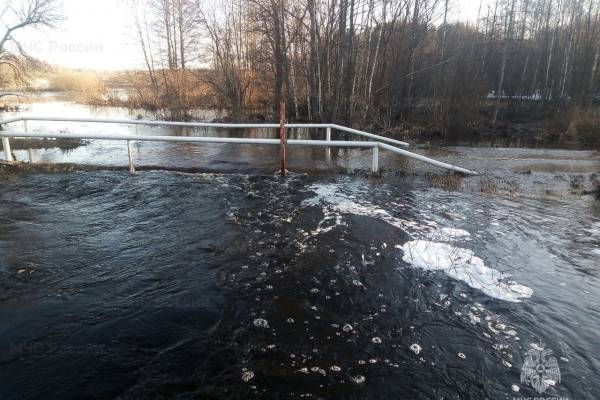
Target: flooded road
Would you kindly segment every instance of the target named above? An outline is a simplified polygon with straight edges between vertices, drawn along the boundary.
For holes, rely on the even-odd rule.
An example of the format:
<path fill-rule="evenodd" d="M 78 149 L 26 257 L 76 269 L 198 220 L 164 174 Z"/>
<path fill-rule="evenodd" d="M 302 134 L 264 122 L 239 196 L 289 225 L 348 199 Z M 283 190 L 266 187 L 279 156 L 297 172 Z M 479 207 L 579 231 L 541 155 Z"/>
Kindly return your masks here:
<path fill-rule="evenodd" d="M 200 155 L 165 146 L 138 149 L 137 163 L 189 163 L 211 166 L 210 160 L 227 160 L 218 175 L 144 170 L 134 177 L 120 171 L 19 175 L 0 183 L 0 399 L 72 398 L 109 399 L 260 399 L 509 399 L 541 396 L 520 378 L 530 352 L 543 348 L 552 351 L 561 374 L 559 379 L 548 370 L 543 381 L 545 398 L 600 399 L 600 354 L 598 338 L 600 315 L 600 204 L 591 197 L 569 194 L 575 180 L 588 184 L 600 170 L 596 151 L 505 149 L 453 147 L 420 151 L 483 172 L 485 177 L 468 177 L 452 192 L 434 187 L 427 168 L 390 156 L 381 160 L 388 171 L 384 179 L 324 172 L 326 168 L 368 168 L 370 157 L 334 151 L 329 161 L 316 153 L 319 173 L 294 174 L 284 181 L 271 175 L 271 159 L 244 147 L 198 149 Z M 111 149 L 92 144 L 65 154 L 53 149 L 38 155 L 51 160 L 125 164 Z M 251 174 L 230 174 L 249 165 L 257 170 Z M 482 183 L 495 178 L 493 191 Z"/>
<path fill-rule="evenodd" d="M 499 144 L 485 141 L 478 146 L 459 146 L 449 143 L 434 147 L 416 144 L 409 150 L 440 160 L 472 169 L 492 178 L 524 182 L 528 188 L 551 182 L 550 176 L 555 180 L 562 178 L 569 180 L 568 174 L 582 174 L 587 175 L 600 173 L 600 151 L 587 149 L 573 150 L 534 148 L 508 148 L 488 147 Z M 279 168 L 279 150 L 277 146 L 148 142 L 133 142 L 133 160 L 135 165 L 142 168 L 183 169 L 202 172 L 257 173 L 273 173 Z M 159 127 L 132 125 L 61 122 L 28 121 L 28 130 L 34 132 L 63 132 L 99 134 L 128 134 L 178 136 L 200 136 L 278 138 L 278 131 L 274 129 L 229 129 Z M 328 149 L 317 147 L 294 147 L 288 147 L 288 169 L 295 172 L 342 172 L 358 170 L 370 170 L 372 153 L 371 149 Z M 50 117 L 57 116 L 74 118 L 157 119 L 153 114 L 144 111 L 112 107 L 93 107 L 77 104 L 64 95 L 56 94 L 28 104 L 24 104 L 19 112 L 3 113 L 3 119 L 27 115 Z M 127 165 L 127 145 L 121 141 L 89 140 L 86 145 L 66 151 L 57 148 L 32 150 L 34 162 L 49 163 L 63 162 L 114 167 Z M 380 167 L 390 173 L 407 173 L 441 172 L 434 167 L 408 160 L 386 151 L 380 151 Z M 290 130 L 289 137 L 296 139 L 324 139 L 326 132 L 317 130 Z M 198 110 L 195 114 L 196 120 L 207 122 L 223 117 L 222 113 L 209 110 Z M 15 144 L 19 139 L 11 139 L 14 154 L 19 161 L 29 161 L 28 150 L 16 150 Z M 332 138 L 342 140 L 360 140 L 360 137 L 349 135 L 334 131 Z M 23 124 L 19 122 L 7 126 L 7 130 L 23 130 Z M 0 151 L 0 161 L 5 156 Z"/>
<path fill-rule="evenodd" d="M 243 145 L 198 143 L 134 142 L 133 147 L 133 159 L 136 166 L 153 166 L 165 168 L 180 168 L 220 172 L 274 172 L 279 166 L 279 150 L 277 146 L 267 145 Z M 278 129 L 225 129 L 151 126 L 86 123 L 29 121 L 28 128 L 30 132 L 61 132 L 103 134 L 134 134 L 156 136 L 204 136 L 263 138 L 278 138 Z M 318 170 L 370 168 L 371 149 L 337 149 L 333 152 L 324 148 L 308 147 L 301 148 L 289 147 L 288 152 L 288 167 L 293 170 L 311 171 Z M 127 145 L 122 141 L 90 140 L 87 145 L 67 152 L 56 149 L 33 149 L 34 159 L 38 162 L 63 162 L 113 166 L 127 165 Z M 5 119 L 25 114 L 48 117 L 57 116 L 86 118 L 156 119 L 145 111 L 106 107 L 91 107 L 74 103 L 65 99 L 50 97 L 47 102 L 37 102 L 29 104 L 20 113 L 4 113 Z M 325 139 L 325 130 L 292 130 L 289 137 L 297 139 Z M 220 116 L 218 112 L 207 110 L 199 110 L 196 116 L 199 121 L 209 122 Z M 28 150 L 14 150 L 16 160 L 28 161 Z M 21 122 L 9 124 L 7 130 L 24 130 Z M 347 137 L 337 132 L 332 139 Z M 351 136 L 350 140 L 359 140 L 357 136 Z"/>

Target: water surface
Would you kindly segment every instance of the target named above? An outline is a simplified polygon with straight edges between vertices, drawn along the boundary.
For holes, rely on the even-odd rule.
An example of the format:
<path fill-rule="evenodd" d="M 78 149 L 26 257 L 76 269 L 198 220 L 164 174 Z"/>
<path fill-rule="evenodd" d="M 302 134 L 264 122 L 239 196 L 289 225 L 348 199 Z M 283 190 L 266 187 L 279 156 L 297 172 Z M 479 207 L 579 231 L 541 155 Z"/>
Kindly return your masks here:
<path fill-rule="evenodd" d="M 594 151 L 503 149 L 455 147 L 419 150 L 438 158 L 480 170 L 485 176 L 464 179 L 461 190 L 449 192 L 432 187 L 427 167 L 384 155 L 382 162 L 388 169 L 383 179 L 327 173 L 332 167 L 347 170 L 369 167 L 370 157 L 358 150 L 300 153 L 319 166 L 308 175 L 295 173 L 283 181 L 272 174 L 277 151 L 231 146 L 182 146 L 139 144 L 136 163 L 177 167 L 204 166 L 224 173 L 194 174 L 145 170 L 134 176 L 121 172 L 20 175 L 0 183 L 0 399 L 282 398 L 353 399 L 506 399 L 540 396 L 519 379 L 527 351 L 541 343 L 554 353 L 562 373 L 561 382 L 544 396 L 594 400 L 600 397 L 598 329 L 600 325 L 600 206 L 592 197 L 568 194 L 577 176 L 589 185 L 600 164 Z M 68 153 L 52 150 L 38 152 L 40 159 L 118 165 L 126 164 L 113 145 L 97 143 Z M 481 193 L 481 179 L 498 179 L 498 193 Z M 293 172 L 310 170 L 298 156 Z M 503 185 L 517 185 L 516 195 L 501 191 Z M 124 110 L 109 109 L 98 116 L 122 115 Z M 56 126 L 32 124 L 31 129 L 63 129 Z M 83 124 L 77 131 L 99 128 Z M 82 107 L 81 116 L 96 112 Z M 148 130 L 164 135 L 162 128 Z"/>

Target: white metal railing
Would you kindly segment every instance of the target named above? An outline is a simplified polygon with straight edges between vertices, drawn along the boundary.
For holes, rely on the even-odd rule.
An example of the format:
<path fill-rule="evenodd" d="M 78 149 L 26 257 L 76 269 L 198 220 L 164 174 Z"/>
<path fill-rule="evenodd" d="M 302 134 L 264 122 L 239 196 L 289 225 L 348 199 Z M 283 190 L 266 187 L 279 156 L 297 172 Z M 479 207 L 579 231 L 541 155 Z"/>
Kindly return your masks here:
<path fill-rule="evenodd" d="M 128 134 L 92 134 L 70 133 L 28 132 L 27 121 L 69 122 L 161 126 L 174 126 L 196 128 L 221 128 L 226 129 L 269 128 L 279 128 L 280 124 L 244 124 L 181 122 L 117 119 L 79 118 L 21 116 L 16 118 L 0 120 L 0 127 L 17 122 L 23 122 L 23 131 L 0 130 L 6 161 L 13 162 L 13 157 L 11 152 L 9 138 L 64 138 L 94 140 L 118 140 L 127 141 L 128 149 L 128 159 L 130 171 L 134 172 L 131 144 L 132 141 L 153 141 L 172 142 L 205 143 L 250 144 L 261 145 L 280 145 L 280 139 L 227 138 L 221 137 L 203 137 L 159 136 Z M 396 146 L 407 147 L 408 143 L 376 135 L 366 132 L 334 124 L 285 124 L 286 129 L 302 128 L 311 129 L 326 129 L 326 140 L 304 140 L 290 139 L 285 142 L 292 146 L 312 146 L 358 148 L 371 148 L 373 152 L 372 167 L 373 172 L 379 172 L 379 148 L 442 168 L 475 176 L 476 172 L 460 167 L 445 163 L 402 149 Z M 371 139 L 375 141 L 337 141 L 331 140 L 332 129 Z"/>

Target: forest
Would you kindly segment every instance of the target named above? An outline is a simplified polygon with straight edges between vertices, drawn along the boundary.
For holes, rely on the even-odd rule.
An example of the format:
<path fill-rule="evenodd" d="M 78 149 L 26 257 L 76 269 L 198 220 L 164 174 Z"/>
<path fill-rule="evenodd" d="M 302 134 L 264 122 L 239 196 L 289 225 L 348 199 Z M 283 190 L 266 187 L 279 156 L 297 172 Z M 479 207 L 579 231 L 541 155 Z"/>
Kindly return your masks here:
<path fill-rule="evenodd" d="M 514 114 L 549 115 L 567 111 L 594 115 L 600 92 L 600 2 L 596 0 L 493 0 L 480 2 L 476 21 L 460 22 L 450 16 L 460 11 L 460 2 L 449 0 L 244 0 L 203 1 L 199 0 L 142 0 L 134 4 L 137 43 L 146 68 L 134 80 L 140 98 L 153 99 L 157 106 L 183 109 L 196 96 L 212 96 L 217 106 L 230 110 L 233 116 L 276 113 L 284 100 L 289 118 L 374 126 L 384 130 L 406 121 L 421 121 L 444 128 L 477 124 L 483 118 L 493 126 Z M 192 87 L 206 89 L 190 91 Z"/>
<path fill-rule="evenodd" d="M 468 129 L 501 129 L 517 121 L 544 121 L 546 132 L 570 132 L 583 141 L 597 141 L 600 129 L 600 0 L 483 0 L 471 2 L 473 18 L 460 18 L 466 5 L 456 0 L 134 0 L 126 3 L 131 16 L 131 34 L 127 38 L 138 54 L 139 64 L 108 79 L 104 74 L 62 70 L 50 79 L 53 90 L 80 88 L 85 102 L 157 110 L 167 119 L 189 118 L 193 108 L 215 108 L 227 110 L 231 119 L 277 120 L 283 102 L 289 120 L 334 122 L 368 128 L 382 133 L 407 132 L 414 128 L 444 133 Z M 0 44 L 1 82 L 26 80 L 27 70 L 40 68 L 13 37 L 13 31 L 25 24 L 61 27 L 56 0 L 30 0 Z M 128 88 L 126 100 L 116 88 Z"/>

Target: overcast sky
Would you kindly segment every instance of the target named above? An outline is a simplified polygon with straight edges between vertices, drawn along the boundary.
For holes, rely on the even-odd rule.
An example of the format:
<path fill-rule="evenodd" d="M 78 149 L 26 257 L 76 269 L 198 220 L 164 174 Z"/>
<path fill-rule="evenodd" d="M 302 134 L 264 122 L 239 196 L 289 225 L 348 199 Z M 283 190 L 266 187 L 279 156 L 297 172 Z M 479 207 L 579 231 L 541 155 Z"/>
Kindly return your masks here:
<path fill-rule="evenodd" d="M 53 30 L 48 29 L 23 31 L 15 35 L 29 53 L 33 56 L 56 65 L 77 68 L 103 70 L 118 70 L 142 67 L 142 60 L 134 42 L 133 28 L 130 16 L 130 6 L 131 0 L 63 0 L 65 21 L 60 24 L 60 28 Z M 477 15 L 480 0 L 454 0 L 453 19 L 474 20 Z"/>

